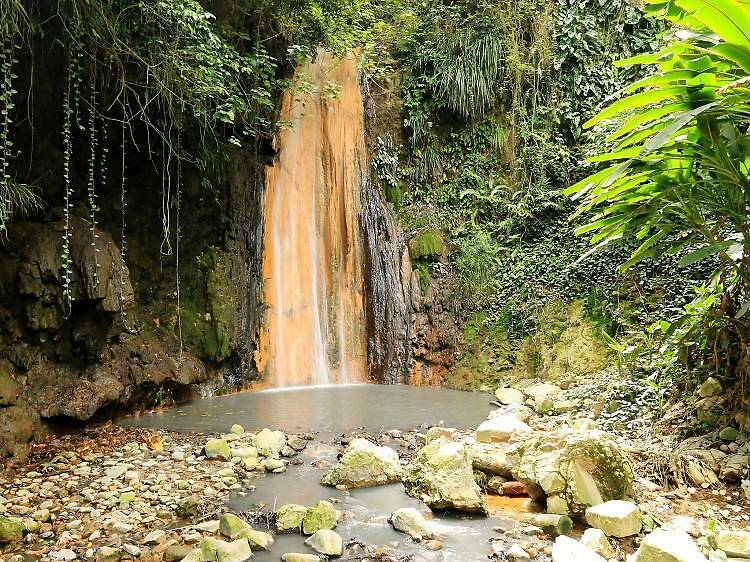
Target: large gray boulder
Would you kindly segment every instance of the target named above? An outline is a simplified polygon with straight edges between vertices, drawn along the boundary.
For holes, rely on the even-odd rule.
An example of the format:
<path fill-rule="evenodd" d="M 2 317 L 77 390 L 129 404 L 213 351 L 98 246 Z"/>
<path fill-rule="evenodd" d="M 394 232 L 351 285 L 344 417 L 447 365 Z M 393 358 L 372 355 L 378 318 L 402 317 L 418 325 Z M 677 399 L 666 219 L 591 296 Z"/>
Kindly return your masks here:
<path fill-rule="evenodd" d="M 525 433 L 513 439 L 507 451 L 508 459 L 513 468 L 513 477 L 527 484 L 527 489 L 532 497 L 538 500 L 546 499 L 555 505 L 555 512 L 565 511 L 572 516 L 583 517 L 587 508 L 612 500 L 628 498 L 631 494 L 633 474 L 629 461 L 610 436 L 598 430 L 584 431 L 566 429 L 556 432 Z"/>
<path fill-rule="evenodd" d="M 473 468 L 489 474 L 501 476 L 508 478 L 512 477 L 512 466 L 508 459 L 506 451 L 508 445 L 493 443 L 474 443 L 469 446 L 469 453 L 473 464 Z"/>
<path fill-rule="evenodd" d="M 750 531 L 734 530 L 721 530 L 716 533 L 716 544 L 717 548 L 723 551 L 729 556 L 744 558 L 750 558 Z"/>
<path fill-rule="evenodd" d="M 516 432 L 528 432 L 532 431 L 528 425 L 513 415 L 502 415 L 489 418 L 480 424 L 476 431 L 476 441 L 486 443 L 507 442 Z"/>
<path fill-rule="evenodd" d="M 376 445 L 368 440 L 359 438 L 352 441 L 339 461 L 321 480 L 321 484 L 349 489 L 374 486 L 397 482 L 401 479 L 402 468 L 397 454 L 394 450 L 387 447 Z"/>
<path fill-rule="evenodd" d="M 432 538 L 432 533 L 428 523 L 419 511 L 413 508 L 403 508 L 394 512 L 391 516 L 391 522 L 394 528 L 409 535 L 414 539 L 419 541 L 425 538 Z"/>
<path fill-rule="evenodd" d="M 343 552 L 343 540 L 341 536 L 333 530 L 325 529 L 321 529 L 305 540 L 305 544 L 309 546 L 317 552 L 330 556 L 340 556 Z"/>
<path fill-rule="evenodd" d="M 470 512 L 486 512 L 486 506 L 474 478 L 470 453 L 468 448 L 464 443 L 454 442 L 441 438 L 433 441 L 420 450 L 416 457 L 405 469 L 403 481 L 408 494 L 419 499 L 432 508 L 443 509 L 453 509 Z"/>
<path fill-rule="evenodd" d="M 523 404 L 525 400 L 524 394 L 520 390 L 509 387 L 502 387 L 504 388 L 499 388 L 495 391 L 495 395 L 499 403 L 504 405 L 515 404 Z"/>
<path fill-rule="evenodd" d="M 553 562 L 606 562 L 606 559 L 588 547 L 567 536 L 559 536 L 556 539 L 552 549 L 552 558 Z"/>
<path fill-rule="evenodd" d="M 286 443 L 286 435 L 281 431 L 274 431 L 264 428 L 254 436 L 253 441 L 258 453 L 262 456 L 271 457 L 278 457 L 279 453 Z"/>

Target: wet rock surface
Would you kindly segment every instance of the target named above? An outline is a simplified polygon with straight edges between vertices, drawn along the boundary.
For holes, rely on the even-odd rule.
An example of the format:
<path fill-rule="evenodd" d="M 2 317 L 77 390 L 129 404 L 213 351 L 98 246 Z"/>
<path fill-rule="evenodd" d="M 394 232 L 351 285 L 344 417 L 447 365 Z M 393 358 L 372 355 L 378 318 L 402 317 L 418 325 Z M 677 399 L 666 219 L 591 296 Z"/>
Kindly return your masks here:
<path fill-rule="evenodd" d="M 352 441 L 337 464 L 321 480 L 322 484 L 330 486 L 340 486 L 344 488 L 357 488 L 374 486 L 396 482 L 400 480 L 402 470 L 397 453 L 390 448 L 376 445 L 369 440 L 360 438 Z"/>

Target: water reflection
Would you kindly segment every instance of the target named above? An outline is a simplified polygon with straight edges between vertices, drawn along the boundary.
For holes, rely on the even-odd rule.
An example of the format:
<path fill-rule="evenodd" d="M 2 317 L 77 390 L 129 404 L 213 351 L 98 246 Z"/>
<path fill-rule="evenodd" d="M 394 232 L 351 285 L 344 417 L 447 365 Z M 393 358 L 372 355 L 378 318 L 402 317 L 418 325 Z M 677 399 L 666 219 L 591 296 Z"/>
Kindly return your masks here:
<path fill-rule="evenodd" d="M 365 428 L 373 432 L 392 429 L 403 430 L 442 423 L 447 426 L 472 427 L 484 420 L 489 410 L 490 395 L 486 394 L 458 391 L 441 388 L 419 387 L 400 385 L 330 385 L 267 390 L 201 399 L 173 409 L 126 419 L 121 422 L 126 424 L 182 431 L 223 432 L 236 422 L 251 430 L 265 427 L 293 432 L 318 431 L 322 437 L 349 432 L 357 428 Z"/>

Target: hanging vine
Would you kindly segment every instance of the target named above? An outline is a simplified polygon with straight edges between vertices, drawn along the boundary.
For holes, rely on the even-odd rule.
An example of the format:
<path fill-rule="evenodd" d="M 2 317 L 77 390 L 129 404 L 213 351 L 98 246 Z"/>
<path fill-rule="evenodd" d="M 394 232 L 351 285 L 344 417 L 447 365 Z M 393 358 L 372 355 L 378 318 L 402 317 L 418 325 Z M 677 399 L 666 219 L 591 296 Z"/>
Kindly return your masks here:
<path fill-rule="evenodd" d="M 180 353 L 180 363 L 182 362 L 183 352 L 183 340 L 181 316 L 181 298 L 180 275 L 180 243 L 181 233 L 180 229 L 181 191 L 182 169 L 182 157 L 181 153 L 182 137 L 182 131 L 178 128 L 176 149 L 177 151 L 177 159 L 175 209 L 176 220 L 175 239 L 176 271 L 176 295 L 177 303 L 176 308 L 178 333 Z"/>
<path fill-rule="evenodd" d="M 172 196 L 171 192 L 172 188 L 171 168 L 172 148 L 169 139 L 171 139 L 171 123 L 165 132 L 162 136 L 162 198 L 161 214 L 162 224 L 162 241 L 160 249 L 162 255 L 168 256 L 172 255 L 173 251 L 170 238 L 171 228 L 171 212 Z M 164 121 L 167 122 L 168 118 L 165 112 Z"/>
<path fill-rule="evenodd" d="M 15 46 L 16 35 L 7 36 L 3 34 L 0 38 L 0 234 L 6 234 L 8 223 L 14 214 L 20 212 L 27 212 L 37 209 L 41 206 L 41 198 L 27 185 L 16 181 L 11 172 L 11 165 L 17 154 L 16 148 L 11 135 L 11 130 L 13 123 L 13 112 L 15 108 L 14 97 L 17 92 L 14 88 L 14 81 L 17 77 L 14 73 L 14 65 L 18 62 L 15 58 Z"/>
<path fill-rule="evenodd" d="M 99 146 L 99 141 L 97 135 L 96 105 L 97 101 L 95 72 L 92 72 L 90 87 L 89 120 L 89 145 L 90 149 L 88 178 L 87 187 L 90 212 L 89 228 L 91 245 L 94 249 L 94 256 L 95 266 L 93 275 L 95 286 L 99 285 L 99 268 L 100 266 L 97 254 L 99 250 L 96 243 L 98 237 L 97 228 L 96 216 L 98 209 L 96 189 L 96 162 Z"/>
<path fill-rule="evenodd" d="M 120 246 L 121 256 L 119 272 L 120 289 L 119 293 L 120 309 L 125 326 L 127 327 L 127 316 L 124 305 L 126 257 L 127 255 L 126 230 L 127 197 L 126 182 L 126 130 L 127 126 L 125 101 L 121 101 L 122 114 L 121 131 L 121 174 L 120 193 L 121 223 Z"/>
<path fill-rule="evenodd" d="M 64 120 L 63 125 L 63 170 L 65 191 L 64 196 L 64 221 L 63 244 L 61 262 L 63 285 L 63 314 L 65 318 L 69 318 L 72 308 L 71 281 L 72 270 L 71 247 L 71 233 L 70 222 L 72 187 L 70 174 L 73 149 L 72 136 L 73 110 L 71 106 L 71 94 L 74 66 L 72 60 L 73 56 L 69 48 L 63 107 Z"/>
<path fill-rule="evenodd" d="M 13 144 L 10 136 L 11 112 L 13 105 L 13 96 L 15 92 L 12 85 L 12 76 L 13 55 L 12 42 L 4 38 L 0 46 L 0 72 L 2 72 L 2 83 L 0 87 L 0 197 L 0 230 L 5 231 L 10 217 L 12 204 L 9 165 Z"/>

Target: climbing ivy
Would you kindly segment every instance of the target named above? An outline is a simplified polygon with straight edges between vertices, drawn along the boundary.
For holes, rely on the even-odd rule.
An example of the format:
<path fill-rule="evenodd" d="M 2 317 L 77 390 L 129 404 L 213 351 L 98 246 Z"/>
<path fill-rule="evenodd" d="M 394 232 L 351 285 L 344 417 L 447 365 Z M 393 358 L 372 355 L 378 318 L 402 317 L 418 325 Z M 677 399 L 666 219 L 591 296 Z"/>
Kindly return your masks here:
<path fill-rule="evenodd" d="M 399 208 L 402 221 L 415 237 L 434 228 L 447 233 L 458 280 L 458 291 L 464 310 L 490 309 L 489 323 L 512 310 L 510 328 L 520 334 L 533 329 L 533 312 L 550 300 L 584 297 L 592 284 L 613 296 L 624 281 L 617 275 L 617 255 L 593 268 L 577 261 L 587 248 L 574 239 L 567 215 L 573 210 L 560 193 L 586 169 L 581 160 L 601 143 L 603 134 L 582 136 L 581 125 L 603 101 L 633 76 L 613 67 L 611 61 L 650 49 L 659 41 L 660 25 L 647 18 L 638 4 L 625 0 L 604 3 L 597 0 L 487 0 L 472 2 L 431 0 L 421 7 L 417 21 L 400 27 L 406 37 L 391 48 L 400 70 L 404 123 L 404 144 L 379 140 L 374 169 L 388 197 Z"/>

